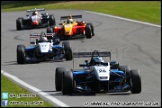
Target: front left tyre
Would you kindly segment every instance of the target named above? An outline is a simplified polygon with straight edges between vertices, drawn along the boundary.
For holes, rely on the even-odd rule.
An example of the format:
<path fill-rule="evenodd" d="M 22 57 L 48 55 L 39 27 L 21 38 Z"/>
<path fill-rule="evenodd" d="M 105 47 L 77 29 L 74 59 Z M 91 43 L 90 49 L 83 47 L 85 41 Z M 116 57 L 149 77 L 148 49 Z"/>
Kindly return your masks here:
<path fill-rule="evenodd" d="M 91 31 L 91 35 L 94 36 L 95 35 L 94 31 L 94 27 L 92 23 L 87 23 L 87 25 L 90 25 Z"/>
<path fill-rule="evenodd" d="M 87 39 L 93 38 L 92 37 L 91 28 L 90 24 L 87 24 L 85 27 L 85 34 Z"/>
<path fill-rule="evenodd" d="M 134 70 L 130 70 L 131 80 L 131 86 L 132 84 L 131 92 L 134 94 L 142 92 L 141 91 L 141 82 L 140 71 L 135 69 Z"/>

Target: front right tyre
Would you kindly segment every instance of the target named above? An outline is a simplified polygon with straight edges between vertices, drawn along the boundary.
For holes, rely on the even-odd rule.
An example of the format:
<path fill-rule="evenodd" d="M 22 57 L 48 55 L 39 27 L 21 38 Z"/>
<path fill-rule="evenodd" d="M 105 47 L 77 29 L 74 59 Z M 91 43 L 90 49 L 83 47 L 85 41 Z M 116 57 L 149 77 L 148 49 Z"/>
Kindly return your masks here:
<path fill-rule="evenodd" d="M 72 50 L 70 45 L 68 41 L 63 42 L 62 43 L 64 46 L 65 56 L 66 60 L 72 60 Z"/>
<path fill-rule="evenodd" d="M 72 94 L 73 90 L 73 84 L 74 86 L 73 81 L 73 73 L 70 71 L 66 71 L 62 73 L 64 74 L 63 75 L 62 78 L 63 76 L 62 89 L 62 94 L 64 95 L 68 94 Z"/>
<path fill-rule="evenodd" d="M 61 91 L 62 89 L 62 75 L 64 71 L 65 73 L 66 69 L 63 67 L 57 67 L 55 73 L 55 85 L 56 91 Z"/>
<path fill-rule="evenodd" d="M 24 64 L 25 62 L 25 46 L 23 45 L 17 45 L 17 63 L 20 64 Z"/>
<path fill-rule="evenodd" d="M 16 21 L 16 26 L 17 30 L 22 30 L 23 28 L 23 18 L 18 18 Z"/>

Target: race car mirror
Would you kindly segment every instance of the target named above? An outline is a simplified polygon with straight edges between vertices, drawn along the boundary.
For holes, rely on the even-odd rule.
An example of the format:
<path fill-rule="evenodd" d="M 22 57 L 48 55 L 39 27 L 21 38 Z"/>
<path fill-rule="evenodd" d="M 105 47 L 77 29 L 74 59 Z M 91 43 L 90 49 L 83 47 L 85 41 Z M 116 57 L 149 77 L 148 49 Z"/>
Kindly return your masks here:
<path fill-rule="evenodd" d="M 30 42 L 30 44 L 35 44 L 35 42 Z"/>
<path fill-rule="evenodd" d="M 79 67 L 85 67 L 87 65 L 85 64 L 79 64 Z"/>
<path fill-rule="evenodd" d="M 85 63 L 89 62 L 87 61 L 89 60 L 85 60 Z"/>
<path fill-rule="evenodd" d="M 100 64 L 103 64 L 101 65 L 108 66 L 108 62 L 104 62 Z"/>

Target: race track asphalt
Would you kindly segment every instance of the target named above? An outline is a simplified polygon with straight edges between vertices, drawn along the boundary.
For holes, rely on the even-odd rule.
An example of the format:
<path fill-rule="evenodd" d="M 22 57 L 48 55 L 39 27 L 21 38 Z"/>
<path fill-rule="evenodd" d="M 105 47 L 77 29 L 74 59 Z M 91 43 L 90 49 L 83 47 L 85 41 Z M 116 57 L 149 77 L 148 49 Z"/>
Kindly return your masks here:
<path fill-rule="evenodd" d="M 83 18 L 86 22 L 92 22 L 94 26 L 95 32 L 95 36 L 90 39 L 84 39 L 70 40 L 70 43 L 74 51 L 92 51 L 94 50 L 103 51 L 107 50 L 112 52 L 112 60 L 116 60 L 119 61 L 120 65 L 129 65 L 133 69 L 139 69 L 140 71 L 142 82 L 142 91 L 140 94 L 120 93 L 122 94 L 114 93 L 116 94 L 108 93 L 100 93 L 95 96 L 89 96 L 76 94 L 71 96 L 67 95 L 63 96 L 61 92 L 57 92 L 55 89 L 55 71 L 56 67 L 60 66 L 64 66 L 68 68 L 68 69 L 72 68 L 72 61 L 56 62 L 44 62 L 37 64 L 27 64 L 21 65 L 17 64 L 16 59 L 16 46 L 19 44 L 24 44 L 25 46 L 29 46 L 29 34 L 34 33 L 39 33 L 42 31 L 46 32 L 46 28 L 17 31 L 16 28 L 16 19 L 19 17 L 25 17 L 25 11 L 13 12 L 2 12 L 1 15 L 1 69 L 17 77 L 27 83 L 47 93 L 61 101 L 70 106 L 91 106 L 91 103 L 96 102 L 108 102 L 114 106 L 116 104 L 120 104 L 131 102 L 142 102 L 142 105 L 150 106 L 149 104 L 159 103 L 157 104 L 161 107 L 161 27 L 152 26 L 150 25 L 137 23 L 116 18 L 100 15 L 78 10 L 52 10 L 48 12 L 55 15 L 57 26 L 60 21 L 60 16 L 69 15 L 73 15 L 82 14 Z M 77 64 L 84 62 L 84 59 L 74 62 Z M 125 105 L 125 107 L 129 105 Z"/>

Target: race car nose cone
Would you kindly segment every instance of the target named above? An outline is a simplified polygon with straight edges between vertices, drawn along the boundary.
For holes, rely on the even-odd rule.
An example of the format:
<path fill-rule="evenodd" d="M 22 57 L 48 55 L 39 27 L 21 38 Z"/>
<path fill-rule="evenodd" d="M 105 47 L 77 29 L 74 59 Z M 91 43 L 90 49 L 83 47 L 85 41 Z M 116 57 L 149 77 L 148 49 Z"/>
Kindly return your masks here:
<path fill-rule="evenodd" d="M 38 21 L 34 21 L 36 22 L 32 22 L 33 25 L 38 25 Z"/>

